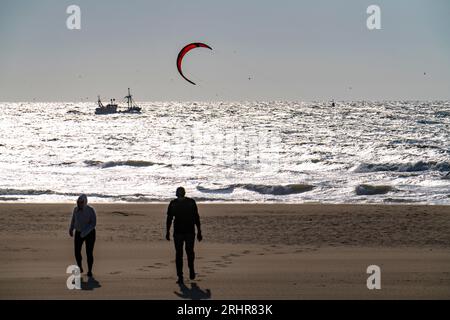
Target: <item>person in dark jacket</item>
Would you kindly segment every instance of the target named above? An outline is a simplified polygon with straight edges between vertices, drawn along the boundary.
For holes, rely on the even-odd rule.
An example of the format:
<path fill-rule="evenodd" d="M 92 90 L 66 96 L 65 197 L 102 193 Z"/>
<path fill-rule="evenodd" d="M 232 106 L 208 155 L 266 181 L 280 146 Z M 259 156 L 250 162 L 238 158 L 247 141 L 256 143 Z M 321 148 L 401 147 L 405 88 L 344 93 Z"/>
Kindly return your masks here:
<path fill-rule="evenodd" d="M 174 219 L 174 229 L 173 236 L 175 245 L 176 257 L 176 267 L 178 279 L 177 283 L 179 284 L 183 283 L 183 245 L 185 247 L 190 273 L 190 279 L 194 280 L 196 276 L 194 265 L 195 255 L 194 251 L 195 235 L 195 225 L 197 228 L 197 240 L 201 242 L 203 238 L 201 230 L 200 219 L 196 203 L 192 198 L 185 197 L 185 189 L 182 187 L 178 187 L 176 191 L 177 198 L 171 201 L 168 207 L 166 225 L 167 229 L 166 238 L 170 242 L 170 228 Z"/>
<path fill-rule="evenodd" d="M 83 273 L 81 252 L 83 243 L 86 242 L 86 252 L 88 268 L 87 276 L 92 278 L 92 269 L 94 260 L 93 255 L 93 251 L 96 238 L 96 214 L 94 209 L 87 205 L 88 200 L 86 195 L 83 194 L 78 197 L 77 205 L 74 209 L 69 230 L 69 234 L 72 238 L 74 234 L 75 229 L 74 248 L 76 261 L 81 273 Z"/>

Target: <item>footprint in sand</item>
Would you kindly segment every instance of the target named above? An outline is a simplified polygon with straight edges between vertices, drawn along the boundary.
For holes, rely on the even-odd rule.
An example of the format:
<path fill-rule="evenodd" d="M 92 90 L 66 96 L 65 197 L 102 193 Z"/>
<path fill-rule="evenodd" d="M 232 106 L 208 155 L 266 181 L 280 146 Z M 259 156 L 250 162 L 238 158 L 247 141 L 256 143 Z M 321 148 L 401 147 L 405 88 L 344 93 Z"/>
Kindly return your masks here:
<path fill-rule="evenodd" d="M 144 266 L 138 270 L 153 269 L 161 269 L 167 266 L 167 264 L 163 263 L 154 263 L 156 264 Z"/>
<path fill-rule="evenodd" d="M 146 272 L 150 270 L 148 269 L 159 269 L 159 267 L 151 265 L 147 266 L 142 266 L 142 267 L 137 269 L 138 271 L 142 271 Z"/>
<path fill-rule="evenodd" d="M 217 269 L 215 266 L 208 264 L 201 269 L 203 269 L 205 273 L 212 273 L 218 270 Z M 217 265 L 216 263 L 215 265 Z"/>
<path fill-rule="evenodd" d="M 227 260 L 231 260 L 229 259 L 239 257 L 242 255 L 232 253 L 227 255 L 221 256 L 222 259 Z"/>
<path fill-rule="evenodd" d="M 214 265 L 216 265 L 216 266 L 224 268 L 224 267 L 228 267 L 227 266 L 226 264 L 219 263 Z"/>
<path fill-rule="evenodd" d="M 112 275 L 120 274 L 123 272 L 121 271 L 114 271 L 109 273 Z"/>
<path fill-rule="evenodd" d="M 115 214 L 116 214 L 124 216 L 128 216 L 131 214 L 124 212 L 118 211 L 114 211 L 110 213 Z"/>
<path fill-rule="evenodd" d="M 220 268 L 225 268 L 232 264 L 234 262 L 229 259 L 224 259 L 220 261 L 214 260 L 216 261 L 211 261 L 215 264 L 214 265 Z"/>

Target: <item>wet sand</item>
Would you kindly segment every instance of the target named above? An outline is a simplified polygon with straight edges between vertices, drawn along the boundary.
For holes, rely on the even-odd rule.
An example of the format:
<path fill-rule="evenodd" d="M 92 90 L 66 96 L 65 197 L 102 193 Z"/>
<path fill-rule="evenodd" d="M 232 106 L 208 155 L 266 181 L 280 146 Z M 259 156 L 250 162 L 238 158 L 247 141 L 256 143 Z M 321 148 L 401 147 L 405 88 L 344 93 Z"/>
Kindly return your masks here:
<path fill-rule="evenodd" d="M 173 242 L 164 241 L 166 204 L 90 204 L 96 209 L 98 220 L 95 251 L 94 280 L 89 281 L 83 276 L 82 290 L 70 290 L 66 288 L 66 267 L 73 263 L 73 239 L 67 234 L 73 204 L 29 204 L 0 203 L 0 299 L 268 299 L 450 299 L 450 206 L 368 205 L 274 204 L 199 204 L 205 241 L 196 244 L 196 266 L 198 277 L 195 281 L 186 280 L 186 288 L 180 288 L 176 283 Z M 366 267 L 374 264 L 381 267 L 381 290 L 368 290 L 366 286 Z"/>

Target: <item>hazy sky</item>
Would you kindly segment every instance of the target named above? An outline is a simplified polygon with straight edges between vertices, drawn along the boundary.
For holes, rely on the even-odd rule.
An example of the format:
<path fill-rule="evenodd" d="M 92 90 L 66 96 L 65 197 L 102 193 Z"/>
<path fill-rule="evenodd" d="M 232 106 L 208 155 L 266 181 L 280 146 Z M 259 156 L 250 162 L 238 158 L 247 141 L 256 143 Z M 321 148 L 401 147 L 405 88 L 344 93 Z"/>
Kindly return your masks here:
<path fill-rule="evenodd" d="M 120 98 L 125 95 L 127 87 L 132 87 L 136 100 L 287 100 L 346 99 L 450 99 L 450 0 L 316 0 L 306 1 L 221 0 L 184 1 L 104 0 L 0 0 L 0 101 L 77 101 L 85 99 L 95 100 L 98 93 L 106 100 L 110 97 Z M 185 44 L 198 41 L 208 43 L 214 50 L 198 49 L 192 51 L 184 58 L 184 73 L 198 85 L 194 87 L 178 75 L 175 62 L 178 52 Z M 381 7 L 382 30 L 369 31 L 366 26 L 367 7 L 374 3 Z M 72 4 L 81 6 L 81 30 L 67 30 L 66 25 L 66 7 Z"/>

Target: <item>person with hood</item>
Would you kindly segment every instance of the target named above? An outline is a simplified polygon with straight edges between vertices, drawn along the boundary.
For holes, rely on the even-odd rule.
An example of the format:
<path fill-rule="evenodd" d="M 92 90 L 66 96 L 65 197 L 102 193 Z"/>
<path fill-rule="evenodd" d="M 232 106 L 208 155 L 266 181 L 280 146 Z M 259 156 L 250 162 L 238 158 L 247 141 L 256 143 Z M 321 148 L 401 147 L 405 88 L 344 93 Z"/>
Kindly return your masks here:
<path fill-rule="evenodd" d="M 69 234 L 72 238 L 74 234 L 75 229 L 74 245 L 74 249 L 76 261 L 81 273 L 83 273 L 81 252 L 83 243 L 86 242 L 86 252 L 88 268 L 87 276 L 92 278 L 92 269 L 94 260 L 93 255 L 93 251 L 96 238 L 96 214 L 94 209 L 86 204 L 88 203 L 86 194 L 81 194 L 77 201 L 77 205 L 74 209 L 69 230 Z"/>

